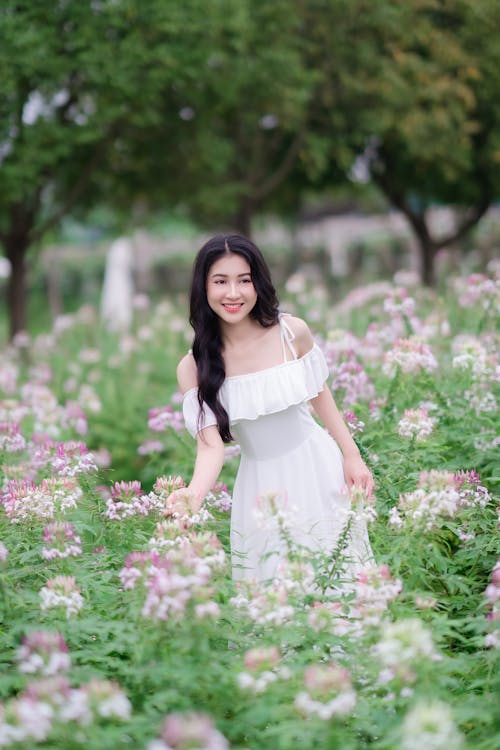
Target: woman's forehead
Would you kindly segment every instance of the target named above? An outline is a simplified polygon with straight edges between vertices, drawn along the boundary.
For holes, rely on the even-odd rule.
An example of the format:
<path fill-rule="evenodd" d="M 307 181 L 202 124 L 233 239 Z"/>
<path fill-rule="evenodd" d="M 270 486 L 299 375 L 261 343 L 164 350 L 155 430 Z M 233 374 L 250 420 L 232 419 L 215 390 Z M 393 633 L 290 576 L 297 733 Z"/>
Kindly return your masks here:
<path fill-rule="evenodd" d="M 209 276 L 221 275 L 228 276 L 237 276 L 247 274 L 251 272 L 250 266 L 247 260 L 243 257 L 235 253 L 231 253 L 222 256 L 213 263 L 209 270 Z"/>

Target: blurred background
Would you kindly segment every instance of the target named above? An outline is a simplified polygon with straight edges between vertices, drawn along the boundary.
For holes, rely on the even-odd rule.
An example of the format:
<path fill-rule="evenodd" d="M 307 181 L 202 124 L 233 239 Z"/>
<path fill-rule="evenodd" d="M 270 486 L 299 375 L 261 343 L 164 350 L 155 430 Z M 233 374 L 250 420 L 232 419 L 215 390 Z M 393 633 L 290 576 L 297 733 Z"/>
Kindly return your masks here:
<path fill-rule="evenodd" d="M 53 320 L 86 304 L 96 305 L 110 328 L 128 328 L 132 311 L 144 299 L 186 294 L 193 257 L 205 239 L 218 230 L 252 235 L 269 260 L 278 289 L 306 287 L 336 303 L 352 287 L 386 279 L 438 288 L 453 272 L 487 272 L 498 268 L 500 157 L 500 4 L 495 0 L 169 0 L 61 0 L 40 2 L 2 1 L 0 15 L 0 341 L 49 328 Z"/>

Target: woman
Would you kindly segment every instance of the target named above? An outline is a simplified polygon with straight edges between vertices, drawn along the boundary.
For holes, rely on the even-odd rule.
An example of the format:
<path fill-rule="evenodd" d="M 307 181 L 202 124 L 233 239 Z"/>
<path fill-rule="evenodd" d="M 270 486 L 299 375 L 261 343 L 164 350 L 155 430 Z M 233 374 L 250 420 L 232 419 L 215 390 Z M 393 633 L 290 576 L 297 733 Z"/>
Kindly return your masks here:
<path fill-rule="evenodd" d="M 197 510 L 219 476 L 224 460 L 224 443 L 236 439 L 241 445 L 241 460 L 234 488 L 231 521 L 231 544 L 234 579 L 272 580 L 291 543 L 327 553 L 334 551 L 346 523 L 350 502 L 347 490 L 355 484 L 370 496 L 374 483 L 325 383 L 329 374 L 324 357 L 303 320 L 278 312 L 278 302 L 268 268 L 260 251 L 249 239 L 239 235 L 216 235 L 202 247 L 194 263 L 190 305 L 190 322 L 194 330 L 193 350 L 180 361 L 177 370 L 179 386 L 184 395 L 183 408 L 187 428 L 197 440 L 197 453 L 193 475 L 187 489 L 174 491 L 167 500 L 167 511 L 185 504 L 187 491 L 191 508 Z M 372 558 L 365 526 L 357 521 L 350 534 L 346 554 L 354 570 Z M 324 429 L 311 417 L 308 401 L 324 425 Z"/>

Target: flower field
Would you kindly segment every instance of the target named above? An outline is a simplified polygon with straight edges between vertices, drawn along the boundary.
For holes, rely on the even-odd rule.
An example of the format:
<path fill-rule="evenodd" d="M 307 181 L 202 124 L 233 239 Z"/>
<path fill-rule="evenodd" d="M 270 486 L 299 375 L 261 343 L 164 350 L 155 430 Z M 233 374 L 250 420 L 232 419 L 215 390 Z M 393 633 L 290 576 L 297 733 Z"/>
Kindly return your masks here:
<path fill-rule="evenodd" d="M 282 308 L 307 318 L 328 361 L 332 391 L 377 482 L 374 501 L 353 494 L 352 510 L 331 560 L 293 545 L 287 534 L 287 518 L 277 498 L 260 498 L 255 507 L 261 522 L 279 524 L 289 555 L 272 585 L 235 587 L 230 576 L 229 537 L 231 486 L 237 468 L 238 446 L 228 446 L 221 480 L 197 514 L 163 516 L 166 496 L 189 479 L 196 445 L 186 432 L 175 382 L 175 363 L 191 344 L 183 300 L 152 305 L 138 297 L 133 331 L 121 337 L 103 332 L 91 307 L 57 319 L 52 330 L 33 339 L 21 335 L 0 354 L 0 747 L 174 750 L 290 750 L 300 748 L 403 750 L 495 750 L 500 744 L 498 713 L 500 681 L 499 383 L 498 332 L 500 289 L 493 268 L 491 274 L 450 279 L 441 296 L 411 285 L 380 283 L 354 290 L 333 308 L 299 276 L 292 277 L 283 293 Z M 361 571 L 354 583 L 343 578 L 344 545 L 359 514 L 366 518 L 377 563 Z"/>

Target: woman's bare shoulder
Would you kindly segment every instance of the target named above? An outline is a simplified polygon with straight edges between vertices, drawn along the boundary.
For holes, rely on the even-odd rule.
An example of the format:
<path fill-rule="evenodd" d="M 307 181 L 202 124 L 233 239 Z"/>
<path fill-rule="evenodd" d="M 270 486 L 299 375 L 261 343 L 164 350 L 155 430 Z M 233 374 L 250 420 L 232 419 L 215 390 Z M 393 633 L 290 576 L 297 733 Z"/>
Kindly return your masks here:
<path fill-rule="evenodd" d="M 188 352 L 180 361 L 177 367 L 177 378 L 180 390 L 183 394 L 192 388 L 197 387 L 197 367 L 192 352 Z"/>
<path fill-rule="evenodd" d="M 294 335 L 295 339 L 294 341 L 297 352 L 299 356 L 302 356 L 309 351 L 310 351 L 314 344 L 314 339 L 307 323 L 303 319 L 287 314 L 285 318 L 287 324 Z"/>

